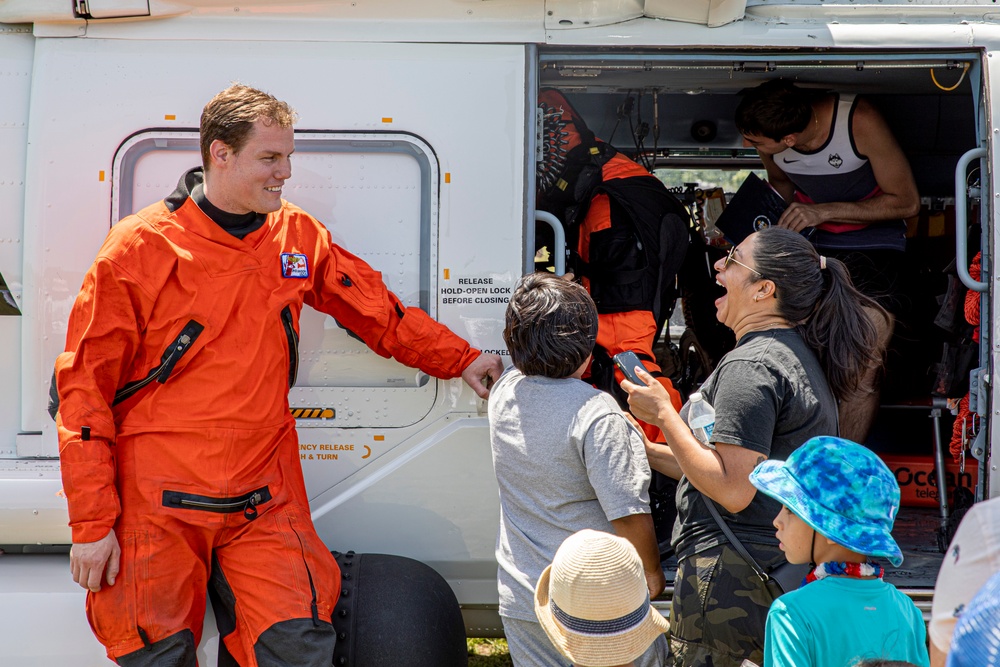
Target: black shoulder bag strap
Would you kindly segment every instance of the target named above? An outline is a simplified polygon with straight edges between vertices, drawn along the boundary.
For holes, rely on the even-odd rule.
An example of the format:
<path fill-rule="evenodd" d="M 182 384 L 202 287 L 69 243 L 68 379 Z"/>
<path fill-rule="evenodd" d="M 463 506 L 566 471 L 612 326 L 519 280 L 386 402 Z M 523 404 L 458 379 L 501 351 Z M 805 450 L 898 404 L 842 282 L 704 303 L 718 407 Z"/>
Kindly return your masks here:
<path fill-rule="evenodd" d="M 713 500 L 702 493 L 702 497 L 706 504 L 712 516 L 730 543 L 755 572 L 774 599 L 789 591 L 797 589 L 810 568 L 806 565 L 795 565 L 785 562 L 780 564 L 769 573 L 764 570 L 749 553 L 741 542 L 735 535 L 721 516 Z"/>
<path fill-rule="evenodd" d="M 769 577 L 750 554 L 731 530 L 725 520 L 721 517 L 714 501 L 702 492 L 702 497 L 713 518 L 716 522 L 730 543 L 740 555 L 751 567 L 762 581 L 767 583 Z"/>

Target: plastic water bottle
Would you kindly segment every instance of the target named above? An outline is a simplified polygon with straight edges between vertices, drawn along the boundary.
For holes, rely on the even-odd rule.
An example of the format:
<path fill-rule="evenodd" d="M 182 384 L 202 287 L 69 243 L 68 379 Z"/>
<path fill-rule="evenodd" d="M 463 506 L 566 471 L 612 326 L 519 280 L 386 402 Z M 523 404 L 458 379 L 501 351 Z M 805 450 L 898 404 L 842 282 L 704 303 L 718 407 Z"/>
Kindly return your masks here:
<path fill-rule="evenodd" d="M 710 442 L 715 422 L 715 411 L 712 405 L 706 401 L 700 391 L 690 395 L 689 400 L 688 425 L 696 439 L 706 446 L 714 449 L 714 445 Z"/>

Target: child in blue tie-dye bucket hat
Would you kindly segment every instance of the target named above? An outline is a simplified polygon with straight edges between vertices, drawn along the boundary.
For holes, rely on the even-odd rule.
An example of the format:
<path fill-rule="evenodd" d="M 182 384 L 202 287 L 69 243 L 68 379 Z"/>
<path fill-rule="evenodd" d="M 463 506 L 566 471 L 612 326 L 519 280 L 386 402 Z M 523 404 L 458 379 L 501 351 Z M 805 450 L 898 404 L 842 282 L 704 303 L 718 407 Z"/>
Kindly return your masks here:
<path fill-rule="evenodd" d="M 905 661 L 926 667 L 929 663 L 923 617 L 910 598 L 882 580 L 883 567 L 870 558 L 884 558 L 897 567 L 904 557 L 891 534 L 900 499 L 899 486 L 889 468 L 871 451 L 846 439 L 822 436 L 808 440 L 784 461 L 770 460 L 760 463 L 749 477 L 756 488 L 784 505 L 774 522 L 780 546 L 790 563 L 814 565 L 803 587 L 781 596 L 772 603 L 766 620 L 764 667 L 840 667 L 871 658 Z"/>

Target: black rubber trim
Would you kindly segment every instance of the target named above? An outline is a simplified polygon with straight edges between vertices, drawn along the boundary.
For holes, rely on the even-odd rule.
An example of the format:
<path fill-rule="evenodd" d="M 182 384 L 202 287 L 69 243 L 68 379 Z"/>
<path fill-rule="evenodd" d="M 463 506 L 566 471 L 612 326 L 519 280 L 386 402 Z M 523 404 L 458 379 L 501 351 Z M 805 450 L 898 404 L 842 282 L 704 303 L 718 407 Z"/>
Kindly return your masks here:
<path fill-rule="evenodd" d="M 50 383 L 47 409 L 48 413 L 53 420 L 55 420 L 57 415 L 60 401 L 56 380 L 56 373 L 54 368 Z"/>

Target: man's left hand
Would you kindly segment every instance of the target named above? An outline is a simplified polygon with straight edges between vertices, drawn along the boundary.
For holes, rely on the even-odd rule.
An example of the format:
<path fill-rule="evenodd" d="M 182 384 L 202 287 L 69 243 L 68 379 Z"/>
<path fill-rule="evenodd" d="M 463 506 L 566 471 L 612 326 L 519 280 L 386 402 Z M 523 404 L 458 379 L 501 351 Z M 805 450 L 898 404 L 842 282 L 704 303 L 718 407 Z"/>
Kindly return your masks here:
<path fill-rule="evenodd" d="M 489 388 L 500 376 L 503 372 L 504 368 L 501 356 L 494 354 L 482 353 L 463 371 L 461 377 L 476 393 L 481 398 L 486 399 L 489 395 Z"/>
<path fill-rule="evenodd" d="M 103 538 L 94 542 L 84 543 L 74 543 L 70 552 L 70 563 L 73 580 L 82 587 L 93 592 L 99 592 L 102 587 L 102 581 L 106 579 L 109 586 L 114 585 L 120 566 L 121 549 L 113 529 Z"/>
<path fill-rule="evenodd" d="M 782 215 L 778 222 L 779 227 L 786 228 L 796 232 L 800 232 L 808 228 L 817 226 L 827 221 L 823 213 L 823 209 L 821 204 L 806 204 L 797 202 L 791 204 Z"/>

